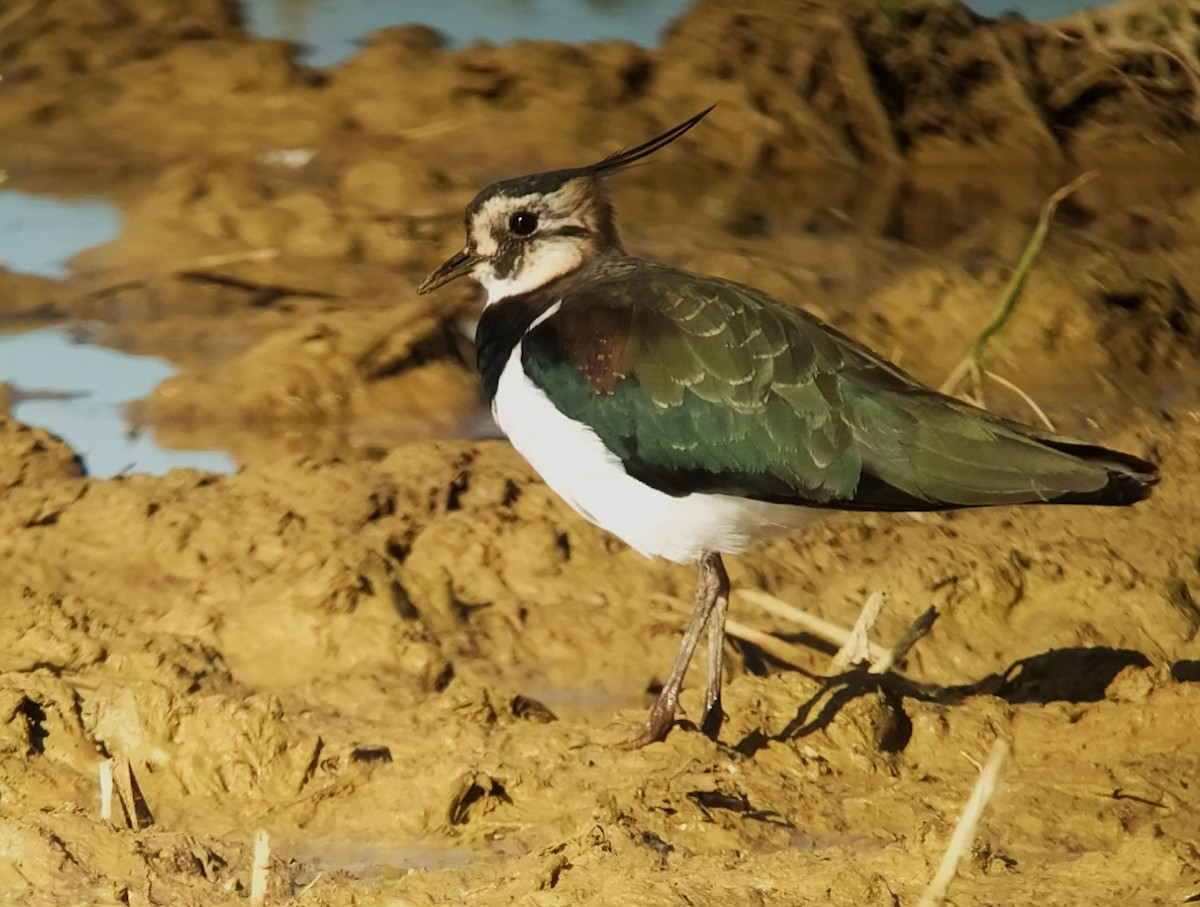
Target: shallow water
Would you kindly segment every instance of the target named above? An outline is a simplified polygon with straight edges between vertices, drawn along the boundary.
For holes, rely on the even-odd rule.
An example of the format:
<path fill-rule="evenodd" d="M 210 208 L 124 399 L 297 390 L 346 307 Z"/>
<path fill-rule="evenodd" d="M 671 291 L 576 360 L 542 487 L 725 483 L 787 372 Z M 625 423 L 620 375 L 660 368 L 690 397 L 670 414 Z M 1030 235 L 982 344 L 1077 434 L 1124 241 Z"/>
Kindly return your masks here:
<path fill-rule="evenodd" d="M 1097 0 L 967 0 L 966 5 L 982 15 L 993 17 L 998 17 L 1010 13 L 1017 13 L 1032 21 L 1047 21 L 1072 14 L 1084 10 L 1105 5 Z"/>
<path fill-rule="evenodd" d="M 75 341 L 61 329 L 41 329 L 13 335 L 0 335 L 0 382 L 9 382 L 17 392 L 13 415 L 25 423 L 48 429 L 68 442 L 83 460 L 89 476 L 106 477 L 131 472 L 162 474 L 178 466 L 223 472 L 233 472 L 237 464 L 226 452 L 209 450 L 169 450 L 158 445 L 152 435 L 135 431 L 124 414 L 124 404 L 149 394 L 153 387 L 176 371 L 170 364 L 160 358 L 127 354 Z"/>
<path fill-rule="evenodd" d="M 551 40 L 575 42 L 626 40 L 645 46 L 657 46 L 670 23 L 692 5 L 688 0 L 471 0 L 446 3 L 436 0 L 243 0 L 242 8 L 249 30 L 262 36 L 291 39 L 305 46 L 301 59 L 310 66 L 334 66 L 354 54 L 365 37 L 377 29 L 415 23 L 431 26 L 443 34 L 452 46 L 481 41 L 501 44 L 519 40 Z M 1048 20 L 1100 5 L 1096 0 L 973 0 L 968 5 L 985 16 L 996 17 L 1014 11 L 1034 20 Z"/>
<path fill-rule="evenodd" d="M 453 46 L 482 41 L 500 44 L 524 39 L 581 42 L 628 40 L 648 47 L 659 43 L 663 29 L 691 4 L 685 0 L 516 0 L 443 3 L 438 0 L 355 0 L 351 3 L 320 0 L 299 3 L 294 0 L 244 0 L 243 10 L 250 31 L 261 35 L 291 39 L 305 45 L 304 62 L 314 66 L 334 66 L 353 54 L 366 36 L 377 29 L 413 23 L 428 25 L 442 33 Z"/>
<path fill-rule="evenodd" d="M 98 198 L 56 199 L 13 190 L 0 190 L 0 265 L 11 270 L 51 277 L 66 277 L 68 260 L 75 254 L 116 237 L 121 230 L 121 218 L 116 208 L 108 202 Z"/>
<path fill-rule="evenodd" d="M 79 453 L 90 476 L 105 477 L 128 472 L 161 474 L 179 466 L 225 472 L 235 470 L 237 463 L 224 452 L 207 450 L 174 451 L 161 447 L 150 434 L 135 431 L 124 414 L 124 405 L 145 395 L 177 370 L 157 357 L 136 356 L 77 341 L 62 329 L 44 329 L 0 336 L 0 382 L 9 384 L 15 396 L 14 417 L 59 435 Z M 0 190 L 0 266 L 16 271 L 50 277 L 66 277 L 72 256 L 119 235 L 122 220 L 115 206 L 99 198 L 59 199 L 12 190 Z"/>

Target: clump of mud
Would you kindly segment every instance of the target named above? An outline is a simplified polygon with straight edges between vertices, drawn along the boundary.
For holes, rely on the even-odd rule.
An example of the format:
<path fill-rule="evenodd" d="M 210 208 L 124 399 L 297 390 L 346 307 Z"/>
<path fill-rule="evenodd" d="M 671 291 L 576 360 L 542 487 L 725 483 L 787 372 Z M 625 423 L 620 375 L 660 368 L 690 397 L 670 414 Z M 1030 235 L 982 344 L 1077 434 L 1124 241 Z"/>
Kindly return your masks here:
<path fill-rule="evenodd" d="M 0 835 L 0 890 L 29 903 L 243 903 L 256 830 L 271 834 L 270 899 L 308 904 L 472 903 L 914 903 L 939 860 L 992 741 L 1006 739 L 1013 752 L 951 893 L 957 904 L 1183 902 L 1200 890 L 1191 716 L 1200 705 L 1200 402 L 1195 398 L 1200 295 L 1196 22 L 1181 6 L 1127 4 L 1045 25 L 984 20 L 951 3 L 697 4 L 653 51 L 621 43 L 447 48 L 428 28 L 380 31 L 345 65 L 317 72 L 295 63 L 294 47 L 247 36 L 232 4 L 72 0 L 0 12 L 0 133 L 9 182 L 28 189 L 107 193 L 123 205 L 125 234 L 79 259 L 65 283 L 0 272 L 0 314 L 8 327 L 69 318 L 121 348 L 167 356 L 181 368 L 133 413 L 168 443 L 226 444 L 246 465 L 232 477 L 187 471 L 95 481 L 57 438 L 0 415 Z M 630 251 L 752 283 L 819 313 L 934 384 L 943 381 L 994 313 L 1048 195 L 1089 168 L 1100 174 L 1063 201 L 1019 303 L 982 358 L 988 405 L 1031 421 L 1030 398 L 1069 431 L 1156 459 L 1165 479 L 1151 500 L 1130 510 L 1030 509 L 915 516 L 842 515 L 731 562 L 737 637 L 729 646 L 728 720 L 717 745 L 695 732 L 696 693 L 685 694 L 685 719 L 663 744 L 623 751 L 672 656 L 695 580 L 690 569 L 645 561 L 566 509 L 504 442 L 461 440 L 477 407 L 469 337 L 476 296 L 469 286 L 417 298 L 416 282 L 462 243 L 462 208 L 494 178 L 591 161 L 719 100 L 706 124 L 612 187 Z M 875 590 L 889 597 L 872 638 L 888 647 L 932 604 L 940 616 L 896 673 L 827 679 L 832 648 L 757 604 L 767 595 L 848 627 Z M 113 820 L 99 819 L 100 764 L 116 776 Z"/>

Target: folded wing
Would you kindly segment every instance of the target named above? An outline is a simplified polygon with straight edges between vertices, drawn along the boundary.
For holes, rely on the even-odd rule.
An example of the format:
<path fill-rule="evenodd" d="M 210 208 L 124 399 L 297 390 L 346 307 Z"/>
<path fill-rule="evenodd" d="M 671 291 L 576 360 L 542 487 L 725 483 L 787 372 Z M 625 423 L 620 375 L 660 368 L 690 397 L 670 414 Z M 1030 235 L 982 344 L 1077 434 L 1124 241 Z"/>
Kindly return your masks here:
<path fill-rule="evenodd" d="M 620 269 L 565 288 L 561 308 L 534 328 L 522 341 L 522 361 L 528 375 L 565 415 L 589 426 L 630 475 L 668 494 L 723 493 L 780 503 L 861 510 L 922 510 L 1032 502 L 1127 504 L 1145 497 L 1158 477 L 1155 466 L 1141 459 L 1019 425 L 930 390 L 847 337 L 749 287 L 639 261 L 635 281 Z"/>

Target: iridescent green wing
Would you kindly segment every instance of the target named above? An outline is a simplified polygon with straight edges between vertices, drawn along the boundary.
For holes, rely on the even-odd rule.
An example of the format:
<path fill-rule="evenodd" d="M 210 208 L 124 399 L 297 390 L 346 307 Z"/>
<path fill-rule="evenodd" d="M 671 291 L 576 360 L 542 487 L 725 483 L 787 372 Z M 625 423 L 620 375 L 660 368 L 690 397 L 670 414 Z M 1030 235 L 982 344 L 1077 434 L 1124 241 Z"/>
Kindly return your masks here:
<path fill-rule="evenodd" d="M 1052 500 L 1100 502 L 1118 472 L 1143 462 L 1023 427 L 929 390 L 860 345 L 804 313 L 745 286 L 634 260 L 621 260 L 561 287 L 561 308 L 530 331 L 522 342 L 522 363 L 529 377 L 565 415 L 590 427 L 631 475 L 666 493 L 719 492 L 768 501 L 849 509 L 908 510 Z"/>

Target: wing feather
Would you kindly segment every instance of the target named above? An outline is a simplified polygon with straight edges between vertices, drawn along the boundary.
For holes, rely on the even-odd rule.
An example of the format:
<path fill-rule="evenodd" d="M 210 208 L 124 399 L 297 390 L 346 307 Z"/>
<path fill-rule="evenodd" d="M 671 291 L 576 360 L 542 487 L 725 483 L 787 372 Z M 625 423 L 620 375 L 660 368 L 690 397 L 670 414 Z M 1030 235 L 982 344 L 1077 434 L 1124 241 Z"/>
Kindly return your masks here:
<path fill-rule="evenodd" d="M 522 363 L 529 377 L 566 416 L 588 425 L 633 476 L 667 493 L 722 492 L 768 501 L 851 509 L 914 510 L 1040 501 L 1126 503 L 1140 498 L 1158 477 L 1152 466 L 1138 459 L 1021 426 L 932 391 L 860 345 L 807 314 L 745 286 L 627 258 L 563 282 L 560 309 L 531 330 L 522 341 Z"/>

